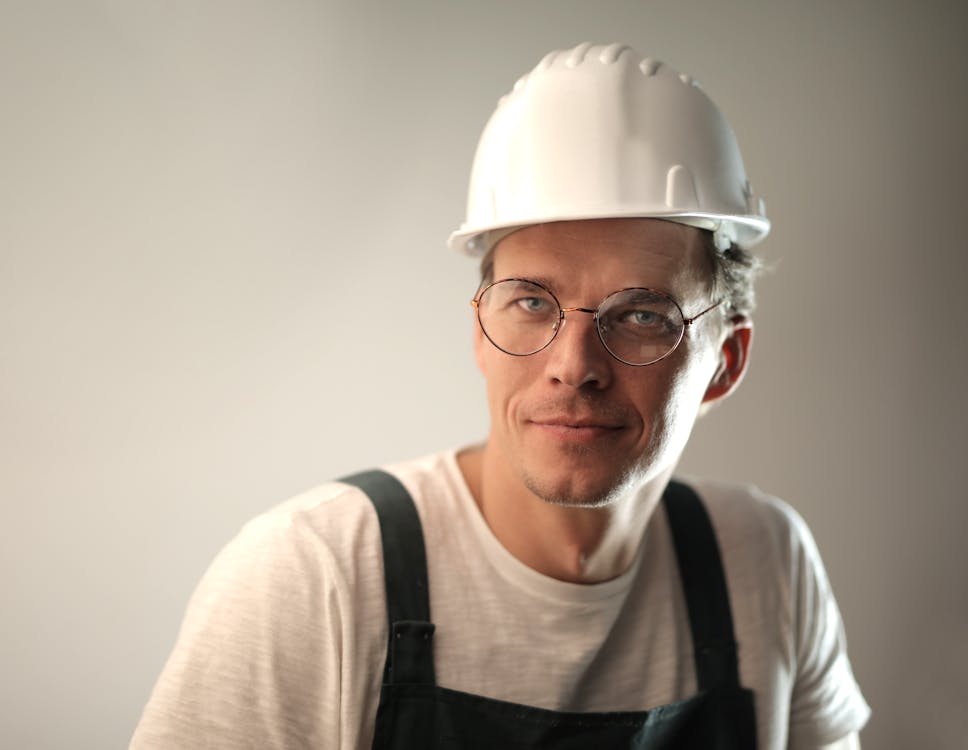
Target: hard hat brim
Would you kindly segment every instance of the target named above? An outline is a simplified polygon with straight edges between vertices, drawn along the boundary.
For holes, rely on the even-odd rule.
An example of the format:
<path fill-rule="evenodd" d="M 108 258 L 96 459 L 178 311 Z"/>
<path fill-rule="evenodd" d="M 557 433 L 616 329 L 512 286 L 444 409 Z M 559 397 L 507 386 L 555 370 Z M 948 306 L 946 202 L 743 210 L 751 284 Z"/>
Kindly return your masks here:
<path fill-rule="evenodd" d="M 625 213 L 611 213 L 589 212 L 583 215 L 570 213 L 566 215 L 543 217 L 538 220 L 522 221 L 512 221 L 476 227 L 463 226 L 449 236 L 447 244 L 450 249 L 471 257 L 482 257 L 498 241 L 515 230 L 527 226 L 561 221 L 590 220 L 608 218 L 649 218 L 674 222 L 714 232 L 724 230 L 733 243 L 745 249 L 750 249 L 767 236 L 771 227 L 770 221 L 763 216 L 734 216 L 696 212 L 662 212 L 646 213 L 636 211 Z"/>

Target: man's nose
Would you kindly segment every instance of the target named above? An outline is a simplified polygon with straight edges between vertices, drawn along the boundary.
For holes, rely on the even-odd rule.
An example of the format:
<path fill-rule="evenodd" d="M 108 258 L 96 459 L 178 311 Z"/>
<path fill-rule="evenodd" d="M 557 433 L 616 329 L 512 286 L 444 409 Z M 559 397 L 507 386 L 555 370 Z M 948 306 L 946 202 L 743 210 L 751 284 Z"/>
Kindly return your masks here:
<path fill-rule="evenodd" d="M 551 379 L 574 388 L 591 387 L 601 389 L 610 385 L 612 371 L 611 356 L 605 348 L 598 334 L 595 311 L 584 308 L 563 308 L 563 317 L 556 336 L 548 349 L 547 373 Z"/>

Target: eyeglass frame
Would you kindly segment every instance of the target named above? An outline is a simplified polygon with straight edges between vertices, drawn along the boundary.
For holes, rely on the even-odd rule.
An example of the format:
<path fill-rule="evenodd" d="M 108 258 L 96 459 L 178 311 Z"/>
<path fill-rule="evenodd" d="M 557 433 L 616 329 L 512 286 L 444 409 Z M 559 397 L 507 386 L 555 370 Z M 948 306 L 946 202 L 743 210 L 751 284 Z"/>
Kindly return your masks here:
<path fill-rule="evenodd" d="M 519 277 L 509 277 L 496 280 L 479 289 L 474 298 L 470 300 L 471 306 L 475 309 L 478 322 L 482 332 L 491 344 L 500 351 L 510 356 L 521 357 L 531 356 L 544 350 L 554 341 L 565 323 L 565 312 L 581 312 L 593 315 L 597 335 L 607 353 L 622 364 L 634 367 L 643 367 L 655 364 L 670 356 L 678 347 L 685 336 L 686 331 L 696 320 L 725 303 L 725 297 L 691 317 L 686 316 L 677 300 L 666 292 L 648 287 L 628 287 L 616 290 L 606 295 L 596 308 L 575 307 L 563 307 L 554 292 L 542 284 L 531 279 Z M 642 363 L 632 363 L 622 359 L 611 350 L 605 340 L 599 320 L 599 312 L 607 300 L 616 295 L 629 291 L 643 291 L 662 296 L 671 302 L 678 311 L 683 322 L 679 335 L 674 345 L 662 356 L 650 362 Z M 533 285 L 547 292 L 555 302 L 559 310 L 558 321 L 554 326 L 554 333 L 544 345 L 532 352 L 521 354 L 508 351 L 497 344 L 488 333 L 481 318 L 480 300 L 491 287 L 507 281 L 517 281 Z"/>

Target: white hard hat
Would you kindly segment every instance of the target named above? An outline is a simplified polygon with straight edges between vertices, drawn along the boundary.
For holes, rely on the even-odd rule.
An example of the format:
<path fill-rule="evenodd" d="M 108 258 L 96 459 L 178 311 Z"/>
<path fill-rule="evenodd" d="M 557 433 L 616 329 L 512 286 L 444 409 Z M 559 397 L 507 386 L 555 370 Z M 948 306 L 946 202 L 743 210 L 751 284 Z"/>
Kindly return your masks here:
<path fill-rule="evenodd" d="M 482 255 L 502 237 L 521 226 L 563 220 L 620 217 L 656 217 L 712 230 L 721 250 L 733 242 L 747 249 L 762 239 L 771 229 L 762 202 L 752 191 L 733 132 L 718 108 L 690 77 L 618 43 L 606 46 L 584 43 L 570 50 L 551 52 L 501 100 L 481 135 L 471 174 L 466 221 L 449 237 L 449 246 L 472 255 Z"/>

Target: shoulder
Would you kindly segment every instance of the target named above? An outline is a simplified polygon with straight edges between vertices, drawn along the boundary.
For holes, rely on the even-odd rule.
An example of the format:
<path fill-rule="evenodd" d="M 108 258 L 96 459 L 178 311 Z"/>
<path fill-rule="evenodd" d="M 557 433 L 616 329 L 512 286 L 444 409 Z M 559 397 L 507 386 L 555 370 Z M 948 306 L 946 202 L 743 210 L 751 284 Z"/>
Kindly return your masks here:
<path fill-rule="evenodd" d="M 738 641 L 754 646 L 745 650 L 741 666 L 753 683 L 774 686 L 763 694 L 788 696 L 770 705 L 757 706 L 787 727 L 791 738 L 815 747 L 861 727 L 870 712 L 853 677 L 847 657 L 841 617 L 814 538 L 801 516 L 787 503 L 755 487 L 690 479 L 689 483 L 703 500 L 714 525 L 729 583 Z"/>
<path fill-rule="evenodd" d="M 245 575 L 250 582 L 274 577 L 276 572 L 287 578 L 286 573 L 294 568 L 318 567 L 319 563 L 332 563 L 366 547 L 361 541 L 375 541 L 377 528 L 375 515 L 364 493 L 357 488 L 337 482 L 327 482 L 291 498 L 250 520 L 223 549 L 216 558 L 206 577 L 234 570 Z"/>
<path fill-rule="evenodd" d="M 220 579 L 227 575 L 245 580 L 249 590 L 260 582 L 275 591 L 302 585 L 317 585 L 325 574 L 338 586 L 355 586 L 377 574 L 382 577 L 380 527 L 373 504 L 361 489 L 336 479 L 322 483 L 283 502 L 249 521 L 218 555 L 205 577 Z M 399 479 L 413 499 L 423 521 L 440 512 L 437 497 L 448 494 L 448 485 L 455 480 L 452 475 L 453 452 L 439 454 L 386 466 L 385 470 Z M 293 576 L 293 573 L 308 573 L 304 576 Z"/>
<path fill-rule="evenodd" d="M 242 560 L 250 560 L 253 566 L 277 563 L 298 564 L 307 557 L 331 557 L 335 560 L 351 558 L 379 543 L 379 524 L 372 504 L 366 494 L 357 487 L 335 479 L 320 484 L 288 499 L 247 522 L 235 537 L 222 551 L 216 561 L 237 563 Z M 431 511 L 424 509 L 454 481 L 452 476 L 453 452 L 437 454 L 383 467 L 402 483 L 414 500 L 422 516 Z"/>
<path fill-rule="evenodd" d="M 798 526 L 803 524 L 802 519 L 788 503 L 752 484 L 729 482 L 706 478 L 684 477 L 682 481 L 694 489 L 700 496 L 712 514 L 719 518 L 728 519 L 732 516 L 741 516 L 749 520 L 757 519 L 762 522 L 778 524 L 784 526 Z"/>
<path fill-rule="evenodd" d="M 281 650 L 313 638 L 313 628 L 338 630 L 359 586 L 380 592 L 379 529 L 365 495 L 355 488 L 333 482 L 315 487 L 251 519 L 218 553 L 203 576 L 191 598 L 179 638 L 180 645 L 206 643 L 224 653 L 258 641 L 261 649 Z"/>
<path fill-rule="evenodd" d="M 248 522 L 218 554 L 192 595 L 176 644 L 143 715 L 131 747 L 192 747 L 201 735 L 207 747 L 274 747 L 300 743 L 308 737 L 325 747 L 335 737 L 344 737 L 343 746 L 368 746 L 367 728 L 375 711 L 386 646 L 385 593 L 379 523 L 371 502 L 360 489 L 338 481 L 323 483 L 280 504 Z M 395 471 L 411 492 L 418 491 L 425 471 L 403 463 Z"/>
<path fill-rule="evenodd" d="M 750 549 L 787 559 L 805 552 L 816 556 L 816 546 L 807 524 L 791 505 L 753 485 L 722 482 L 717 480 L 689 478 L 684 481 L 698 493 L 706 507 L 725 553 L 735 547 Z"/>
<path fill-rule="evenodd" d="M 810 609 L 816 606 L 816 599 L 832 598 L 826 572 L 815 541 L 806 523 L 797 511 L 786 502 L 752 485 L 735 484 L 705 479 L 689 479 L 689 483 L 701 497 L 713 524 L 733 597 L 737 600 L 752 599 L 760 611 L 756 614 L 762 618 L 769 610 L 788 627 L 793 627 L 796 620 L 810 614 Z"/>

